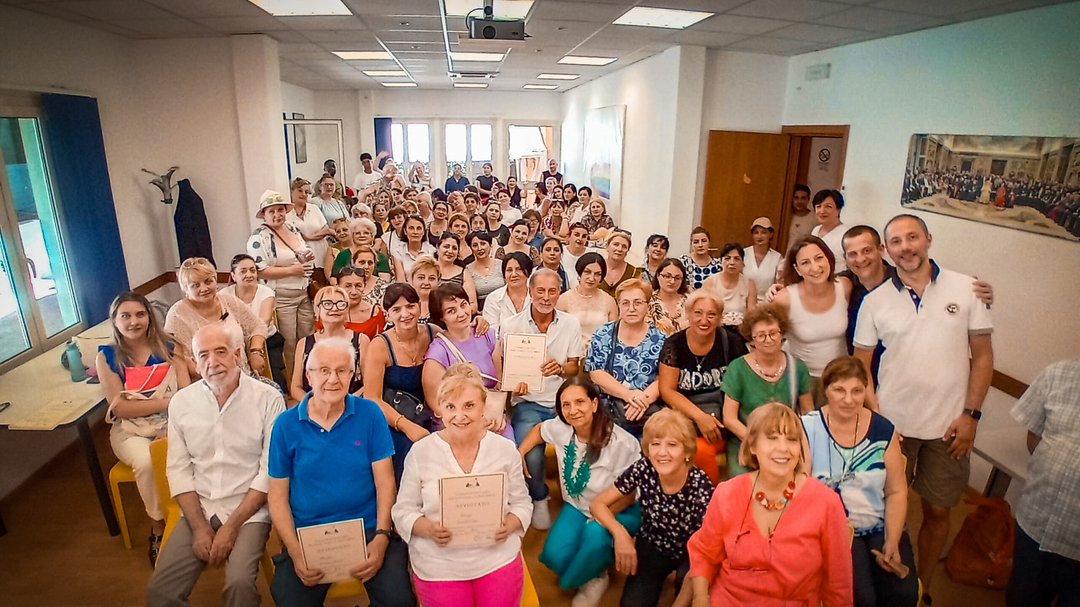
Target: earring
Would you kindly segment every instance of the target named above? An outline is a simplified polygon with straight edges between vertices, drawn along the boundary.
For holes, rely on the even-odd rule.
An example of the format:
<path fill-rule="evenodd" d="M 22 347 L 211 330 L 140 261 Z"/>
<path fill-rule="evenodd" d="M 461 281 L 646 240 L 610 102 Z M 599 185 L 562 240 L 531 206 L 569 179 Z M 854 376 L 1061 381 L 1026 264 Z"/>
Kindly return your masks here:
<path fill-rule="evenodd" d="M 684 460 L 687 463 L 691 462 L 691 458 L 689 457 L 684 458 Z"/>

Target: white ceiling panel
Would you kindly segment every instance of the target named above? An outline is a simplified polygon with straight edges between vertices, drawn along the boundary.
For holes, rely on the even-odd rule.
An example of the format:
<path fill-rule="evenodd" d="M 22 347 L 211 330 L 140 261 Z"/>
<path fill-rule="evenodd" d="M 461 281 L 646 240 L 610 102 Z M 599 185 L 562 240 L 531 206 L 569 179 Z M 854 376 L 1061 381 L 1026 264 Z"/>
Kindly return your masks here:
<path fill-rule="evenodd" d="M 222 17 L 242 17 L 266 15 L 267 13 L 247 0 L 143 0 L 167 11 L 183 16 L 195 18 Z"/>
<path fill-rule="evenodd" d="M 51 3 L 43 2 L 36 2 L 32 4 L 25 4 L 17 5 L 21 8 L 27 10 L 77 23 L 89 21 L 89 17 L 58 7 Z"/>
<path fill-rule="evenodd" d="M 226 34 L 267 32 L 280 31 L 289 29 L 286 25 L 268 14 L 251 17 L 224 17 L 204 19 L 194 19 L 199 23 Z"/>
<path fill-rule="evenodd" d="M 378 30 L 376 33 L 382 41 L 388 44 L 392 42 L 397 43 L 418 42 L 443 43 L 443 33 L 439 31 L 385 30 Z M 457 33 L 452 33 L 450 36 L 452 42 L 456 42 L 458 37 Z"/>
<path fill-rule="evenodd" d="M 202 37 L 216 37 L 221 35 L 214 30 L 187 19 L 173 17 L 168 19 L 146 19 L 124 20 L 114 21 L 116 25 L 157 38 Z"/>
<path fill-rule="evenodd" d="M 288 30 L 281 30 L 283 31 L 267 32 L 268 35 L 275 39 L 280 43 L 296 43 L 305 42 L 309 39 L 301 33 Z"/>
<path fill-rule="evenodd" d="M 721 13 L 746 3 L 747 0 L 648 0 L 635 3 L 631 2 L 630 4 L 639 4 L 643 6 L 653 7 L 706 12 Z"/>
<path fill-rule="evenodd" d="M 570 42 L 572 46 L 606 26 L 602 23 L 559 20 L 531 19 L 526 23 L 526 33 L 535 38 L 541 40 L 548 44 L 555 41 Z"/>
<path fill-rule="evenodd" d="M 564 20 L 572 16 L 574 21 L 580 21 L 602 23 L 610 23 L 627 10 L 625 6 L 587 2 L 571 2 L 556 0 L 539 0 L 533 8 L 530 18 L 549 20 Z"/>
<path fill-rule="evenodd" d="M 997 4 L 967 12 L 954 15 L 953 17 L 959 20 L 972 20 L 1017 11 L 1027 10 L 1051 4 L 1057 4 L 1062 0 L 1014 0 L 1003 4 Z"/>
<path fill-rule="evenodd" d="M 782 55 L 788 55 L 794 53 L 808 52 L 820 46 L 820 44 L 801 41 L 763 37 L 749 37 L 727 47 L 732 50 Z"/>
<path fill-rule="evenodd" d="M 657 28 L 617 25 L 608 25 L 588 40 L 591 42 L 595 41 L 602 42 L 606 40 L 634 40 L 646 43 L 669 38 L 676 30 L 664 28 Z"/>
<path fill-rule="evenodd" d="M 749 35 L 759 35 L 790 25 L 791 21 L 784 21 L 776 19 L 767 19 L 726 14 L 713 16 L 689 29 L 696 32 L 700 30 Z"/>
<path fill-rule="evenodd" d="M 690 45 L 701 46 L 709 48 L 720 48 L 746 38 L 747 36 L 740 34 L 733 34 L 718 32 L 694 31 L 684 31 L 676 34 L 672 37 L 671 42 Z"/>
<path fill-rule="evenodd" d="M 344 4 L 351 9 L 354 14 L 363 15 L 408 14 L 436 13 L 438 0 L 383 0 L 379 1 L 369 0 L 343 0 Z"/>
<path fill-rule="evenodd" d="M 139 0 L 81 0 L 79 1 L 65 1 L 53 3 L 55 7 L 106 22 L 122 19 L 162 19 L 175 18 L 173 14 L 155 6 Z"/>
<path fill-rule="evenodd" d="M 322 31 L 312 30 L 306 30 L 302 32 L 307 39 L 314 41 L 325 46 L 334 46 L 333 50 L 346 50 L 339 47 L 341 43 L 365 44 L 369 46 L 377 46 L 375 33 L 368 30 L 326 30 Z"/>
<path fill-rule="evenodd" d="M 278 20 L 294 30 L 301 31 L 314 30 L 318 31 L 367 29 L 364 24 L 357 16 L 296 16 L 292 17 L 278 17 Z"/>
<path fill-rule="evenodd" d="M 933 16 L 948 16 L 980 9 L 997 4 L 1004 4 L 1003 0 L 879 0 L 870 4 L 871 7 L 909 12 Z"/>
<path fill-rule="evenodd" d="M 809 21 L 850 7 L 848 5 L 832 2 L 825 2 L 818 0 L 753 0 L 730 11 L 732 14 L 755 17 L 772 18 L 793 21 Z"/>
<path fill-rule="evenodd" d="M 770 32 L 769 37 L 782 38 L 809 42 L 832 43 L 841 43 L 847 40 L 864 37 L 865 31 L 845 28 L 839 28 L 822 25 L 799 23 Z"/>

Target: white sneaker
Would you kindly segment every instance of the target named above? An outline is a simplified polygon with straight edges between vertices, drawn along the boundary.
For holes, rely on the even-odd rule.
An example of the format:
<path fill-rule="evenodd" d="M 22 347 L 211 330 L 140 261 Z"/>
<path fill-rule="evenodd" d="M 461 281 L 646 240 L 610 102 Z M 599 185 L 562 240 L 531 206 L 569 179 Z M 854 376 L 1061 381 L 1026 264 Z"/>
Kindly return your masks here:
<path fill-rule="evenodd" d="M 606 569 L 600 576 L 585 583 L 578 590 L 571 603 L 571 607 L 596 607 L 599 603 L 610 582 Z"/>
<path fill-rule="evenodd" d="M 531 522 L 531 526 L 539 530 L 548 530 L 552 525 L 552 521 L 547 498 L 543 500 L 534 501 Z"/>

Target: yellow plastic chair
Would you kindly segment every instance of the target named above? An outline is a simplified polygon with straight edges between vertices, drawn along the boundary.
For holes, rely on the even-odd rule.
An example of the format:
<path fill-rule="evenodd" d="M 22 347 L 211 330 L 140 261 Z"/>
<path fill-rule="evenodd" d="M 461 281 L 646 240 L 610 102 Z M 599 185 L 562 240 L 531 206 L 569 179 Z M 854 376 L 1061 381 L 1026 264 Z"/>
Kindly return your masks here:
<path fill-rule="evenodd" d="M 260 560 L 260 566 L 266 579 L 268 587 L 272 585 L 275 569 L 272 556 L 281 552 L 283 548 L 280 538 L 277 533 L 276 529 L 272 529 L 263 554 Z M 336 582 L 331 585 L 326 598 L 331 599 L 343 597 L 366 596 L 366 591 L 362 583 L 356 579 L 340 582 Z"/>
<path fill-rule="evenodd" d="M 131 550 L 132 546 L 130 536 L 122 501 L 119 485 L 126 482 L 135 483 L 135 478 L 132 468 L 123 462 L 119 462 L 110 469 L 109 478 L 114 508 L 121 532 L 125 547 Z"/>
<path fill-rule="evenodd" d="M 168 438 L 162 438 L 151 442 L 150 449 L 156 487 L 158 491 L 165 522 L 165 527 L 161 547 L 163 548 L 181 515 L 181 510 L 176 500 L 172 497 L 168 482 L 166 471 Z"/>
<path fill-rule="evenodd" d="M 539 607 L 540 603 L 536 589 L 528 568 L 523 558 L 522 560 L 524 577 L 523 584 L 523 593 L 521 603 L 521 607 Z"/>

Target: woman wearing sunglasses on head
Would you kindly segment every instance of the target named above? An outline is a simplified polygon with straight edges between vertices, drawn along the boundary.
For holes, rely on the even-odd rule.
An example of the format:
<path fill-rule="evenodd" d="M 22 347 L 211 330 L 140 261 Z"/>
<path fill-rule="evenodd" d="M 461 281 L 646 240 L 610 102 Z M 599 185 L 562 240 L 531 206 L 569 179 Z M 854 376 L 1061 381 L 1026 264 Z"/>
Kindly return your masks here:
<path fill-rule="evenodd" d="M 353 345 L 357 355 L 357 367 L 349 387 L 349 392 L 355 394 L 363 387 L 359 363 L 367 349 L 370 340 L 367 335 L 353 331 L 345 326 L 350 299 L 344 288 L 336 286 L 327 286 L 317 291 L 314 302 L 317 318 L 321 324 L 321 329 L 297 343 L 295 357 L 301 368 L 305 365 L 309 354 L 317 342 L 323 339 L 334 337 L 346 338 Z M 291 400 L 301 402 L 311 389 L 307 379 L 307 373 L 293 373 L 290 389 Z"/>

